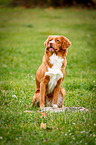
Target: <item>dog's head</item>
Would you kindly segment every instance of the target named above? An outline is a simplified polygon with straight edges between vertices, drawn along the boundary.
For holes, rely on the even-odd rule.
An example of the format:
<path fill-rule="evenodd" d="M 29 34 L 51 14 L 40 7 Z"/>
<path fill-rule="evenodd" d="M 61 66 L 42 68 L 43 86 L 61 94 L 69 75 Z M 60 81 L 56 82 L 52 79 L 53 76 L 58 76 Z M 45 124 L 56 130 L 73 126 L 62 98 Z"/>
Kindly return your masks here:
<path fill-rule="evenodd" d="M 45 40 L 44 44 L 47 50 L 51 51 L 52 52 L 57 52 L 61 50 L 62 48 L 62 50 L 66 50 L 67 48 L 71 46 L 71 42 L 65 37 L 64 36 L 60 36 L 50 35 L 46 41 Z"/>

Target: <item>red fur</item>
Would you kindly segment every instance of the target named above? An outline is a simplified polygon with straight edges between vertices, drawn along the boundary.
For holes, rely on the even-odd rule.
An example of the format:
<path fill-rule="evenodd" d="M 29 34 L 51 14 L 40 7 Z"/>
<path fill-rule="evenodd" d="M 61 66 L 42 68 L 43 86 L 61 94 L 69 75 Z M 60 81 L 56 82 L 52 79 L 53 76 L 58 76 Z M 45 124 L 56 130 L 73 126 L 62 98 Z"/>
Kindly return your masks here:
<path fill-rule="evenodd" d="M 61 86 L 61 84 L 65 76 L 65 67 L 67 63 L 66 59 L 67 51 L 68 47 L 71 46 L 71 43 L 66 37 L 62 36 L 52 36 L 50 35 L 46 41 L 44 42 L 45 48 L 46 46 L 45 55 L 43 57 L 43 61 L 41 65 L 37 71 L 36 74 L 36 91 L 33 97 L 32 105 L 34 105 L 35 101 L 36 103 L 40 102 L 40 108 L 45 107 L 46 102 L 51 101 L 53 101 L 53 104 L 57 104 L 59 94 L 60 95 L 62 96 L 62 101 L 58 106 L 58 107 L 62 107 L 65 95 L 65 91 Z M 64 59 L 64 62 L 62 64 L 61 71 L 63 75 L 63 76 L 64 77 L 59 80 L 58 81 L 56 86 L 51 94 L 48 94 L 47 86 L 50 79 L 50 76 L 46 75 L 45 77 L 45 72 L 48 72 L 48 67 L 51 68 L 52 68 L 53 65 L 51 64 L 49 60 L 53 53 L 54 53 L 58 56 Z"/>

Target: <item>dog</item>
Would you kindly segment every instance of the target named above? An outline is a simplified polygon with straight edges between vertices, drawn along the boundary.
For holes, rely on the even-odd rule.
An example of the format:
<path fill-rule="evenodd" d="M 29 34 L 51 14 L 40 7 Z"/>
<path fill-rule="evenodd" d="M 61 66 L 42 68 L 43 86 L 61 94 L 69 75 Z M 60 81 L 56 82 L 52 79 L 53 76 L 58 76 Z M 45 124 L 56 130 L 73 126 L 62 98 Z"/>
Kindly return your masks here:
<path fill-rule="evenodd" d="M 71 43 L 66 37 L 62 36 L 54 35 L 50 35 L 46 41 L 44 42 L 45 48 L 45 55 L 43 56 L 43 60 L 41 65 L 37 71 L 36 74 L 36 91 L 33 97 L 32 106 L 36 104 L 40 104 L 40 108 L 42 108 L 46 106 L 50 106 L 54 108 L 61 107 L 63 106 L 63 104 L 65 96 L 65 89 L 61 87 L 61 84 L 65 76 L 65 67 L 67 63 L 66 57 L 68 49 L 71 45 Z"/>

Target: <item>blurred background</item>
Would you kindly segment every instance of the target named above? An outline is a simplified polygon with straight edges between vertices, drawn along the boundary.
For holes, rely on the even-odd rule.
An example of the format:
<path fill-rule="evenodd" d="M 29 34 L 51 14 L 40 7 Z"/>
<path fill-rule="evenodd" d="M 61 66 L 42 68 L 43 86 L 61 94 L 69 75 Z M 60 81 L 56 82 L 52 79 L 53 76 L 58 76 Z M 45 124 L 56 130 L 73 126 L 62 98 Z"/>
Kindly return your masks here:
<path fill-rule="evenodd" d="M 0 0 L 0 106 L 1 115 L 0 121 L 0 125 L 1 129 L 0 132 L 0 145 L 40 145 L 45 144 L 50 145 L 54 144 L 55 145 L 96 145 L 96 104 L 95 106 L 96 98 L 96 50 L 96 9 L 96 0 Z M 68 51 L 67 59 L 66 74 L 64 81 L 62 83 L 62 87 L 64 87 L 66 91 L 66 96 L 64 102 L 64 106 L 69 107 L 75 106 L 80 107 L 82 106 L 89 110 L 88 112 L 83 111 L 79 112 L 71 111 L 63 114 L 53 115 L 51 114 L 47 116 L 46 124 L 48 128 L 45 130 L 40 130 L 41 119 L 40 114 L 37 110 L 40 108 L 31 108 L 32 99 L 35 91 L 35 78 L 36 72 L 38 68 L 42 62 L 42 58 L 45 50 L 44 43 L 48 36 L 53 34 L 54 35 L 62 35 L 66 37 L 70 40 L 72 44 Z M 25 110 L 30 110 L 36 113 L 24 113 Z"/>
<path fill-rule="evenodd" d="M 92 8 L 96 8 L 96 0 L 38 0 L 40 1 L 36 0 L 0 0 L 0 4 L 5 4 L 13 6 L 22 6 L 28 8 L 33 8 L 37 6 L 40 7 L 44 7 L 42 8 L 47 7 L 53 8 L 52 7 L 58 8 L 65 7 L 75 6 L 76 8 L 77 6 L 82 7 Z"/>

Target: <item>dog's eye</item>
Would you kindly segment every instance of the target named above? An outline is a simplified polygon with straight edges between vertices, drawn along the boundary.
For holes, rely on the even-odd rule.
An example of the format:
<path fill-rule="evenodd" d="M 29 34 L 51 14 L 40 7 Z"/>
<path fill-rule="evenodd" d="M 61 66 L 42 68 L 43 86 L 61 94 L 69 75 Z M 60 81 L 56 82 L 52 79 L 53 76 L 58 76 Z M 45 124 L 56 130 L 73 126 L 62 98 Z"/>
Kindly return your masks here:
<path fill-rule="evenodd" d="M 53 40 L 48 40 L 51 41 Z"/>
<path fill-rule="evenodd" d="M 59 42 L 58 38 L 56 41 Z"/>

